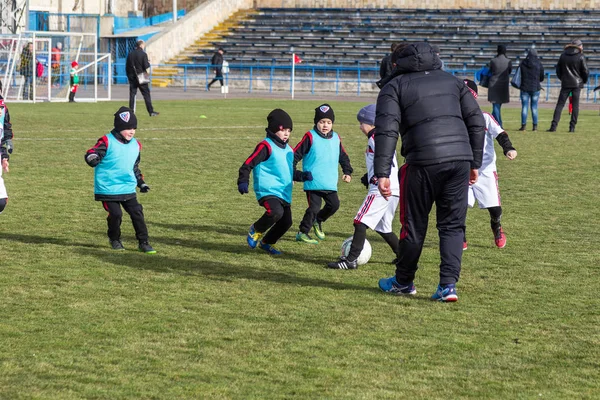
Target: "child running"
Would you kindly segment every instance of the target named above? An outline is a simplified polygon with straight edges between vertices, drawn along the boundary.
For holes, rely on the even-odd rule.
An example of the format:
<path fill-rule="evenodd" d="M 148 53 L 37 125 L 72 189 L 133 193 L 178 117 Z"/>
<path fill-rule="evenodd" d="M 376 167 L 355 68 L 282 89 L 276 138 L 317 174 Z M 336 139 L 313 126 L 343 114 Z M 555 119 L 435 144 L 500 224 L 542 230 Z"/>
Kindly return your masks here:
<path fill-rule="evenodd" d="M 94 168 L 94 192 L 96 201 L 102 201 L 103 207 L 108 213 L 107 221 L 108 225 L 108 237 L 113 250 L 125 250 L 121 240 L 122 207 L 130 215 L 138 242 L 138 250 L 148 254 L 157 253 L 148 242 L 148 231 L 145 223 L 142 205 L 138 203 L 136 193 L 136 185 L 143 194 L 151 189 L 145 182 L 142 174 L 139 169 L 141 145 L 134 137 L 137 127 L 137 119 L 133 111 L 126 107 L 121 107 L 114 115 L 114 129 L 108 134 L 100 138 L 94 147 L 88 150 L 85 155 L 85 160 L 88 165 Z"/>
<path fill-rule="evenodd" d="M 267 117 L 266 138 L 257 145 L 254 151 L 239 169 L 238 190 L 242 195 L 249 192 L 249 175 L 253 169 L 253 187 L 259 205 L 265 208 L 265 213 L 251 225 L 247 237 L 248 246 L 253 249 L 257 247 L 272 255 L 280 255 L 281 251 L 274 246 L 292 225 L 292 213 L 291 209 L 293 180 L 300 181 L 309 181 L 313 178 L 310 172 L 295 171 L 293 164 L 294 154 L 288 143 L 293 126 L 292 118 L 283 109 L 274 109 Z"/>
<path fill-rule="evenodd" d="M 513 146 L 507 134 L 494 118 L 488 112 L 483 112 L 486 124 L 486 129 L 482 165 L 479 171 L 479 177 L 476 183 L 469 186 L 468 199 L 468 203 L 469 207 L 473 207 L 476 199 L 480 209 L 489 209 L 491 228 L 494 235 L 495 243 L 498 248 L 504 248 L 506 245 L 506 236 L 501 225 L 501 221 L 502 211 L 498 183 L 498 178 L 496 164 L 496 155 L 494 147 L 494 139 L 496 139 L 501 146 L 504 154 L 510 161 L 517 157 L 517 152 Z M 465 83 L 475 98 L 478 98 L 478 87 L 474 81 L 466 79 Z M 466 232 L 463 244 L 463 250 L 467 250 Z"/>
<path fill-rule="evenodd" d="M 74 98 L 77 92 L 79 84 L 79 76 L 77 72 L 77 70 L 78 66 L 79 66 L 77 61 L 73 61 L 71 64 L 70 77 L 70 85 L 69 102 L 75 102 Z"/>
<path fill-rule="evenodd" d="M 374 173 L 375 126 L 376 104 L 371 104 L 364 107 L 358 112 L 357 119 L 360 123 L 359 128 L 368 139 L 368 145 L 365 153 L 367 172 L 360 181 L 368 188 L 368 194 L 354 219 L 354 233 L 349 253 L 335 262 L 328 263 L 328 267 L 334 269 L 354 269 L 358 267 L 357 260 L 363 249 L 368 227 L 375 230 L 386 242 L 397 257 L 399 242 L 397 235 L 392 230 L 392 224 L 399 201 L 399 194 L 398 165 L 395 152 L 393 159 L 390 179 L 392 195 L 386 200 L 380 193 L 378 187 L 378 180 Z"/>
<path fill-rule="evenodd" d="M 308 202 L 308 207 L 300 224 L 299 231 L 296 236 L 296 241 L 317 245 L 319 241 L 310 237 L 309 233 L 312 227 L 316 237 L 320 240 L 325 240 L 325 234 L 321 225 L 338 210 L 340 205 L 337 192 L 338 178 L 338 172 L 337 163 L 341 165 L 343 173 L 342 181 L 349 183 L 353 172 L 348 155 L 343 147 L 339 136 L 333 129 L 333 124 L 335 120 L 335 113 L 329 104 L 323 104 L 315 109 L 314 127 L 306 133 L 294 150 L 294 170 L 301 159 L 304 172 L 311 172 L 313 180 L 304 182 L 304 189 Z M 326 201 L 325 206 L 321 209 L 322 200 Z"/>
<path fill-rule="evenodd" d="M 0 170 L 0 214 L 3 212 L 8 202 L 8 196 L 2 175 L 9 172 L 9 158 L 13 151 L 13 146 L 12 141 L 13 137 L 12 126 L 10 120 L 10 114 L 2 96 L 2 83 L 0 80 L 0 157 L 1 161 Z"/>

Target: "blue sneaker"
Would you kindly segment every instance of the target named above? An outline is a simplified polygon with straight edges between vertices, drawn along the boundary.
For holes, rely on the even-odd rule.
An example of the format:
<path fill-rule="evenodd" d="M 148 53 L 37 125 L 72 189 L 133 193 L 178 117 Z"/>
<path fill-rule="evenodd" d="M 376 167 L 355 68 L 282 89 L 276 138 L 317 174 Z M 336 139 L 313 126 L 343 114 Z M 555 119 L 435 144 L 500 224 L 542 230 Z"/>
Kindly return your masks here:
<path fill-rule="evenodd" d="M 415 295 L 417 292 L 413 282 L 408 285 L 402 285 L 398 283 L 395 276 L 387 278 L 383 278 L 379 280 L 379 287 L 382 291 L 396 295 Z"/>
<path fill-rule="evenodd" d="M 264 243 L 261 241 L 258 245 L 260 249 L 261 249 L 271 254 L 272 255 L 280 255 L 283 253 L 282 252 L 274 247 L 274 245 L 272 245 Z"/>
<path fill-rule="evenodd" d="M 252 225 L 249 230 L 247 237 L 247 242 L 250 248 L 255 249 L 259 241 L 262 236 L 262 233 L 256 232 L 254 228 L 254 225 Z"/>
<path fill-rule="evenodd" d="M 436 292 L 432 295 L 431 299 L 442 302 L 455 302 L 458 300 L 458 296 L 456 292 L 455 285 L 451 284 L 452 285 L 446 285 L 444 286 L 438 285 Z"/>

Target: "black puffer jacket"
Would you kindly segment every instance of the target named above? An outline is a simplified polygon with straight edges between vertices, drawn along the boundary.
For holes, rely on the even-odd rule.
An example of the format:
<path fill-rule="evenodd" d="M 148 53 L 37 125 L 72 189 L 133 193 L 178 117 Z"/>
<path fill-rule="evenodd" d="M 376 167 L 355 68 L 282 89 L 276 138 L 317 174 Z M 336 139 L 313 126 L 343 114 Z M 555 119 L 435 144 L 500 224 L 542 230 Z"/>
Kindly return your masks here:
<path fill-rule="evenodd" d="M 524 92 L 536 92 L 541 90 L 541 83 L 544 79 L 544 69 L 539 59 L 535 50 L 531 49 L 524 61 L 520 63 L 519 67 L 521 71 L 521 83 L 520 90 Z"/>
<path fill-rule="evenodd" d="M 578 47 L 568 45 L 561 55 L 558 63 L 556 67 L 556 74 L 561 83 L 562 88 L 583 88 L 584 84 L 587 83 L 589 72 L 582 50 Z"/>
<path fill-rule="evenodd" d="M 376 125 L 374 169 L 376 177 L 389 177 L 391 165 L 399 134 L 402 140 L 401 154 L 405 157 L 408 164 L 422 166 L 455 161 L 470 161 L 473 169 L 481 167 L 485 130 L 485 121 L 478 104 L 463 81 L 440 69 L 442 64 L 428 43 L 416 43 L 404 47 L 398 55 L 394 77 L 382 88 L 377 101 L 375 127 Z"/>

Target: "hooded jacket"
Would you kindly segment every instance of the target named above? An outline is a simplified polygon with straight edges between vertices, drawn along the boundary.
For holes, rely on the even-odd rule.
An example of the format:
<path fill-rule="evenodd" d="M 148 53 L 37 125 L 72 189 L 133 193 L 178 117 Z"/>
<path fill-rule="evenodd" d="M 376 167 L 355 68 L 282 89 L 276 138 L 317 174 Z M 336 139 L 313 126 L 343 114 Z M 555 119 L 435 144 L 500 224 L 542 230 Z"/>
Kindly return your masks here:
<path fill-rule="evenodd" d="M 396 67 L 390 81 L 385 84 L 377 99 L 375 127 L 376 127 L 374 172 L 377 177 L 389 177 L 394 153 L 399 134 L 402 140 L 401 155 L 405 157 L 407 164 L 423 166 L 455 161 L 470 161 L 472 170 L 481 167 L 485 130 L 485 121 L 478 104 L 463 81 L 442 70 L 439 58 L 428 43 L 415 43 L 405 47 L 396 54 Z"/>
<path fill-rule="evenodd" d="M 520 90 L 524 92 L 536 92 L 541 90 L 541 83 L 545 78 L 543 66 L 540 61 L 535 50 L 536 49 L 531 49 L 524 61 L 520 63 L 519 67 L 521 71 L 521 83 Z"/>
<path fill-rule="evenodd" d="M 556 69 L 557 76 L 561 83 L 561 88 L 583 88 L 584 84 L 587 83 L 589 73 L 587 65 L 581 48 L 572 45 L 568 45 L 560 56 Z"/>

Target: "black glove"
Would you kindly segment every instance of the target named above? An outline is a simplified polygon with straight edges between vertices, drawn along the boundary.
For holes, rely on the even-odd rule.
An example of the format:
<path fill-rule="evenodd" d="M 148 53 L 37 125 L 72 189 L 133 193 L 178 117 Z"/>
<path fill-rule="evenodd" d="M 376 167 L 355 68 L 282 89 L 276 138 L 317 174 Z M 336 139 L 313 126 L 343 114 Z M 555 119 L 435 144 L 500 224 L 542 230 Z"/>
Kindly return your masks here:
<path fill-rule="evenodd" d="M 248 193 L 249 193 L 248 187 L 248 183 L 247 182 L 243 182 L 238 184 L 238 190 L 242 195 Z"/>
<path fill-rule="evenodd" d="M 86 163 L 90 166 L 93 167 L 97 166 L 100 162 L 101 161 L 99 156 L 97 154 L 93 153 L 88 153 L 90 154 L 86 154 L 85 159 Z"/>
<path fill-rule="evenodd" d="M 369 186 L 368 175 L 366 172 L 361 178 L 361 182 L 368 190 Z"/>
<path fill-rule="evenodd" d="M 148 193 L 146 192 L 150 191 L 150 187 L 145 183 L 142 183 L 139 187 L 140 187 L 140 192 L 144 193 Z"/>
<path fill-rule="evenodd" d="M 303 172 L 302 173 L 302 180 L 303 182 L 308 181 L 312 181 L 313 179 L 312 173 L 309 171 L 305 171 Z"/>
<path fill-rule="evenodd" d="M 11 139 L 7 139 L 5 142 L 6 148 L 9 154 L 12 154 L 13 150 L 13 144 Z"/>

